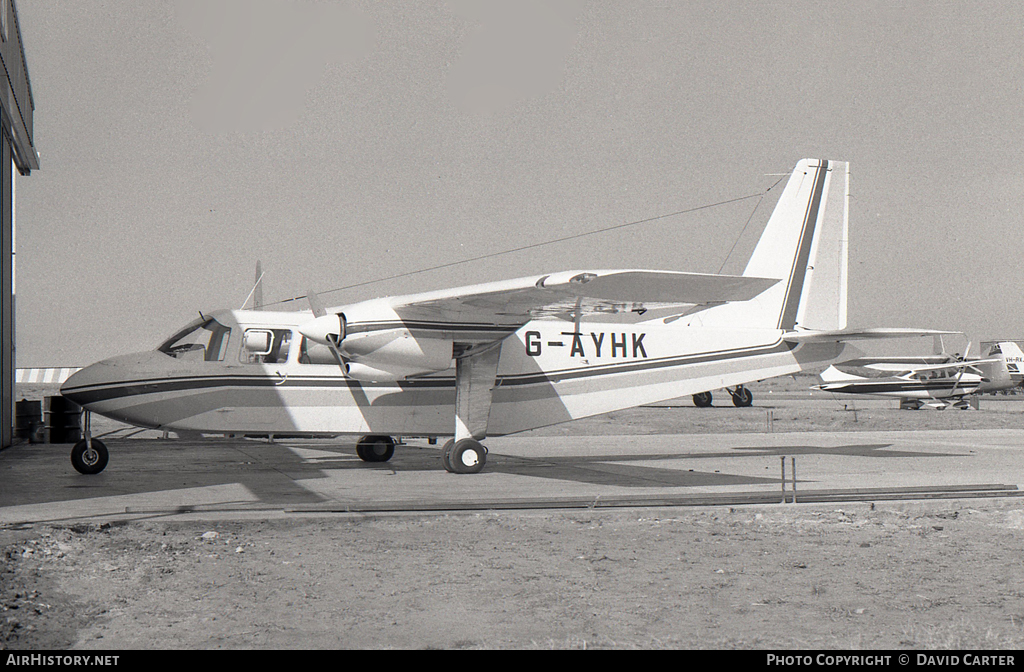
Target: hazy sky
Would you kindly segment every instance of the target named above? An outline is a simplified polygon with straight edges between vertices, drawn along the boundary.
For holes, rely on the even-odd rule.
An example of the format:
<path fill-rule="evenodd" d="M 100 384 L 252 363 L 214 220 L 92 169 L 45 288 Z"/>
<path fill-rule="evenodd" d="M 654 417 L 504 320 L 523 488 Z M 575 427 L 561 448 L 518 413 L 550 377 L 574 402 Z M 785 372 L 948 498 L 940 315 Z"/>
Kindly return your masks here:
<path fill-rule="evenodd" d="M 80 366 L 111 355 L 151 348 L 203 310 L 240 306 L 252 287 L 256 260 L 262 261 L 267 302 L 317 290 L 327 304 L 568 269 L 626 267 L 738 273 L 773 203 L 755 198 L 593 236 L 337 292 L 328 290 L 763 192 L 805 156 L 852 162 L 850 325 L 962 329 L 971 339 L 1024 338 L 1020 216 L 1024 195 L 1024 2 L 993 2 L 588 0 L 294 2 L 285 0 L 21 0 L 17 5 L 35 104 L 35 141 L 42 167 L 17 181 L 17 366 Z M 756 204 L 750 228 L 727 260 Z"/>

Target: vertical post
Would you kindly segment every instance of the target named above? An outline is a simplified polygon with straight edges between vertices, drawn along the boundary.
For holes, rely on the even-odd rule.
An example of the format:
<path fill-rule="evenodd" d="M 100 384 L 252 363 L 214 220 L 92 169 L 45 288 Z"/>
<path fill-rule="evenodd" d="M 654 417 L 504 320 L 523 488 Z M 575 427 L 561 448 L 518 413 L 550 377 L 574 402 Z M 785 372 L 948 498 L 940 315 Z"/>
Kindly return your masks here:
<path fill-rule="evenodd" d="M 782 504 L 787 503 L 785 486 L 786 482 L 785 461 L 785 456 L 780 456 L 781 468 L 781 475 L 782 497 Z"/>
<path fill-rule="evenodd" d="M 13 441 L 13 430 L 15 414 L 15 308 L 14 261 L 13 178 L 11 145 L 6 130 L 0 136 L 0 258 L 0 283 L 2 287 L 0 314 L 0 391 L 2 395 L 2 403 L 0 429 L 0 449 L 9 447 Z"/>
<path fill-rule="evenodd" d="M 795 504 L 797 500 L 796 489 L 796 485 L 797 481 L 795 463 L 795 457 L 792 457 L 791 460 L 792 484 L 792 500 Z"/>

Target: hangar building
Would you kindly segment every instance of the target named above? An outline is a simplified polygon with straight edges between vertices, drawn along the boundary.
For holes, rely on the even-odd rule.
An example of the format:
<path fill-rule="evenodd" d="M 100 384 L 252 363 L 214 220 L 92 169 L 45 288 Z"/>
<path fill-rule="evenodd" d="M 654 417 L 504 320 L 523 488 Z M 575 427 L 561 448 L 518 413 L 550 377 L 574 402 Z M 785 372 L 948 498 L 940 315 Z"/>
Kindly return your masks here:
<path fill-rule="evenodd" d="M 0 449 L 9 447 L 12 443 L 15 420 L 15 353 L 14 210 L 15 171 L 26 176 L 39 167 L 38 155 L 33 142 L 33 114 L 34 108 L 28 72 L 14 0 L 0 0 L 0 59 L 4 68 L 0 75 L 0 125 L 2 129 L 2 141 L 0 145 L 0 279 L 2 286 L 0 304 L 0 388 L 3 392 L 0 413 Z"/>

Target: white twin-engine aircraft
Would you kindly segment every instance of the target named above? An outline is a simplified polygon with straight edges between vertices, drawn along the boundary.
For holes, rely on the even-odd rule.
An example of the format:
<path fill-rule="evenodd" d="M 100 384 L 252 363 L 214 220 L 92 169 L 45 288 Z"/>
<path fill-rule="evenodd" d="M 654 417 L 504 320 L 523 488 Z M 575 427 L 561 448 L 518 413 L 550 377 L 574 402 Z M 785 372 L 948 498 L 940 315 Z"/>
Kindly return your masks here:
<path fill-rule="evenodd" d="M 899 398 L 901 409 L 919 409 L 924 406 L 941 410 L 948 407 L 966 409 L 970 407 L 969 396 L 1010 389 L 1020 386 L 1024 380 L 1020 367 L 1024 361 L 1024 353 L 1016 343 L 1011 341 L 993 344 L 985 358 L 968 359 L 947 355 L 907 358 L 893 357 L 860 358 L 832 365 L 820 374 L 823 383 L 814 388 L 835 393 L 865 395 L 873 397 Z"/>
<path fill-rule="evenodd" d="M 488 454 L 481 440 L 603 413 L 819 367 L 840 357 L 846 339 L 917 335 L 928 332 L 904 330 L 847 330 L 848 163 L 802 159 L 794 170 L 742 276 L 643 270 L 574 271 L 366 301 L 324 310 L 310 292 L 311 311 L 284 312 L 233 310 L 205 314 L 152 351 L 107 359 L 73 374 L 62 388 L 63 395 L 96 413 L 137 426 L 185 432 L 269 436 L 314 436 L 360 435 L 356 453 L 367 462 L 387 461 L 393 454 L 396 437 L 454 437 L 443 446 L 442 463 L 450 473 L 480 472 Z M 82 473 L 97 473 L 107 464 L 106 448 L 87 434 L 73 451 L 72 461 Z"/>

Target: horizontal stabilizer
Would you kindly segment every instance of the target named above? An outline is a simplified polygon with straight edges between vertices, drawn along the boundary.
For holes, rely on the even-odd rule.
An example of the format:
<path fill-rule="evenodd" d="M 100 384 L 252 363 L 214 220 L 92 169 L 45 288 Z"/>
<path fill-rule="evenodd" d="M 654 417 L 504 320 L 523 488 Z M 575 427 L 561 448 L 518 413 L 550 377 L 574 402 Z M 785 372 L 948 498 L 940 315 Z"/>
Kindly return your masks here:
<path fill-rule="evenodd" d="M 844 382 L 865 380 L 862 377 L 847 373 L 840 370 L 835 365 L 831 365 L 818 375 L 824 383 Z M 817 389 L 822 389 L 822 386 L 813 386 Z"/>
<path fill-rule="evenodd" d="M 816 330 L 801 330 L 788 332 L 783 335 L 783 339 L 788 342 L 803 343 L 813 343 L 836 342 L 851 340 L 863 340 L 917 337 L 954 334 L 961 332 L 924 329 L 898 328 L 867 328 L 865 329 Z"/>

